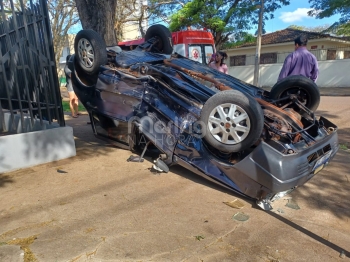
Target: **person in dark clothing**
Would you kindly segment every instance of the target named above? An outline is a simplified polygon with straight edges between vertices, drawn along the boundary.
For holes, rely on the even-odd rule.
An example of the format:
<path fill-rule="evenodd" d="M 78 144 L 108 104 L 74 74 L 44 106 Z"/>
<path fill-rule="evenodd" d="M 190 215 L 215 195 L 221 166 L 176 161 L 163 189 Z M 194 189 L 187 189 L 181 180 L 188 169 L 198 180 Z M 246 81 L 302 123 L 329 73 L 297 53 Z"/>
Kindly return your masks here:
<path fill-rule="evenodd" d="M 64 70 L 66 77 L 66 85 L 69 96 L 69 104 L 71 112 L 71 114 L 73 118 L 77 118 L 79 114 L 78 109 L 78 105 L 79 103 L 78 98 L 74 92 L 71 80 L 71 70 L 69 69 L 67 64 L 71 56 L 72 55 L 68 55 L 66 58 L 66 64 L 64 68 Z"/>

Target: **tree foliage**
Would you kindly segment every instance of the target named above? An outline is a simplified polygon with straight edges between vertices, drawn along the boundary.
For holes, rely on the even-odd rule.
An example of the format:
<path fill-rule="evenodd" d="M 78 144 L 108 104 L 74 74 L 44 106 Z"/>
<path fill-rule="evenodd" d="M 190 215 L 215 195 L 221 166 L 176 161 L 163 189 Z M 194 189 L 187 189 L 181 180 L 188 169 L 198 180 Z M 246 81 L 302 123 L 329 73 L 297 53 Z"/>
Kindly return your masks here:
<path fill-rule="evenodd" d="M 312 10 L 307 13 L 310 15 L 320 19 L 332 16 L 338 13 L 341 17 L 339 21 L 335 23 L 325 31 L 330 32 L 340 35 L 350 35 L 350 0 L 309 0 Z"/>
<path fill-rule="evenodd" d="M 300 30 L 304 31 L 315 32 L 322 33 L 326 31 L 331 25 L 330 24 L 326 24 L 324 25 L 315 26 L 311 27 L 294 25 L 290 25 L 288 28 Z"/>
<path fill-rule="evenodd" d="M 48 0 L 48 8 L 53 39 L 53 44 L 55 52 L 55 56 L 56 64 L 57 66 L 59 64 L 59 60 L 61 56 L 63 48 L 66 46 L 68 33 L 69 29 L 74 25 L 78 23 L 79 19 L 75 5 L 74 0 Z"/>
<path fill-rule="evenodd" d="M 176 12 L 186 4 L 189 0 L 180 1 L 164 0 L 148 0 L 148 11 L 154 19 L 155 17 L 158 22 L 162 21 L 167 23 L 171 22 L 170 21 L 169 17 Z"/>
<path fill-rule="evenodd" d="M 255 43 L 256 41 L 256 37 L 253 35 L 249 33 L 245 32 L 240 32 L 242 33 L 237 34 L 234 40 L 234 41 L 225 42 L 222 46 L 222 49 L 228 49 L 240 46 L 247 43 Z"/>
<path fill-rule="evenodd" d="M 236 35 L 242 32 L 250 30 L 258 23 L 259 11 L 256 4 L 249 0 L 207 0 L 192 0 L 192 1 L 185 3 L 184 6 L 170 17 L 170 30 L 175 31 L 191 26 L 199 28 L 206 28 L 210 30 L 214 37 L 216 46 L 219 47 L 228 40 L 231 35 Z M 288 0 L 266 0 L 264 4 L 264 20 L 271 19 L 274 17 L 274 11 L 283 5 L 287 5 L 291 2 Z"/>

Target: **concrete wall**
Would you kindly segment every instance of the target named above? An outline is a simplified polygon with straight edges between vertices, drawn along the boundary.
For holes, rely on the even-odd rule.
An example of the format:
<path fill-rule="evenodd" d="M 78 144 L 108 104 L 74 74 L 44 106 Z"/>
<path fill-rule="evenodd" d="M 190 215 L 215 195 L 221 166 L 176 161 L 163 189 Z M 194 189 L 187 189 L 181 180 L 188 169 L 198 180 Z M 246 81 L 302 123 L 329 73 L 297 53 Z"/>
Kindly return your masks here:
<path fill-rule="evenodd" d="M 57 124 L 53 123 L 52 124 L 46 123 L 41 127 L 37 119 L 32 127 L 30 124 L 30 117 L 25 117 L 23 125 L 20 119 L 20 115 L 15 115 L 14 121 L 11 121 L 10 114 L 5 112 L 4 117 L 4 129 L 8 130 L 10 125 L 16 125 L 16 133 L 0 136 L 0 173 L 7 172 L 22 168 L 25 168 L 41 164 L 68 158 L 76 155 L 76 151 L 72 127 L 61 127 Z"/>
<path fill-rule="evenodd" d="M 350 59 L 346 59 L 342 60 L 338 60 L 318 61 L 320 73 L 319 77 L 316 83 L 320 87 L 350 87 L 350 76 L 349 72 L 350 64 Z M 268 87 L 272 87 L 277 81 L 278 76 L 282 67 L 282 64 L 268 64 L 264 65 L 260 65 L 260 69 L 259 86 Z M 243 66 L 229 67 L 229 74 L 237 78 L 249 83 L 253 84 L 254 70 L 254 65 L 249 65 L 247 66 Z"/>
<path fill-rule="evenodd" d="M 313 46 L 317 46 L 316 50 L 321 49 L 325 49 L 337 47 L 339 48 L 344 47 L 349 47 L 349 42 L 339 41 L 333 41 L 329 39 L 317 39 L 315 40 L 309 40 L 307 46 L 309 51 L 312 45 Z M 294 42 L 289 42 L 285 43 L 275 44 L 269 45 L 265 45 L 261 46 L 261 53 L 271 53 L 275 52 L 280 53 L 289 53 L 294 51 Z M 256 48 L 255 44 L 254 46 L 248 47 L 239 48 L 224 50 L 228 55 L 228 57 L 233 56 L 240 55 L 255 56 Z"/>

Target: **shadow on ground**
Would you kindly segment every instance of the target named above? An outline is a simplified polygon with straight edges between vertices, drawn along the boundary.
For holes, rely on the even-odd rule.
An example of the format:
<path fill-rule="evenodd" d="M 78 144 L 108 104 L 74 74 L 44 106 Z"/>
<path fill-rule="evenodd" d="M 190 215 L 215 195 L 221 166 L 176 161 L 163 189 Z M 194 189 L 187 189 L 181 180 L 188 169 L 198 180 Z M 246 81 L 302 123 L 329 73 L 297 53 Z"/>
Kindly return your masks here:
<path fill-rule="evenodd" d="M 302 187 L 296 190 L 295 194 L 293 194 L 297 199 L 304 198 L 309 200 L 308 202 L 311 208 L 325 211 L 329 211 L 341 219 L 348 219 L 350 216 L 350 200 L 349 196 L 350 188 L 350 174 L 348 161 L 350 158 L 350 152 L 339 150 L 337 154 L 327 167 L 319 173 L 314 176 L 309 182 Z"/>
<path fill-rule="evenodd" d="M 5 184 L 12 183 L 13 183 L 13 180 L 10 178 L 11 177 L 5 174 L 0 174 L 0 187 L 3 187 L 7 185 Z"/>
<path fill-rule="evenodd" d="M 84 159 L 93 158 L 100 155 L 104 155 L 108 154 L 117 148 L 111 144 L 95 137 L 91 126 L 89 117 L 87 113 L 82 114 L 77 119 L 66 117 L 66 125 L 73 127 L 73 132 L 75 139 L 77 154 L 76 158 L 80 159 Z"/>
<path fill-rule="evenodd" d="M 342 112 L 333 112 L 331 113 L 327 111 L 317 111 L 316 114 L 318 116 L 322 116 L 326 118 L 338 126 L 338 130 L 339 142 L 341 144 L 347 144 L 350 149 L 350 128 L 344 127 L 346 128 L 342 128 L 350 123 L 348 123 L 348 118 L 344 119 L 345 118 L 340 116 Z M 350 112 L 350 107 L 346 108 L 347 112 Z"/>
<path fill-rule="evenodd" d="M 290 220 L 274 212 L 270 211 L 266 211 L 266 213 L 294 229 L 306 235 L 312 239 L 332 249 L 340 254 L 345 254 L 343 255 L 349 258 L 350 258 L 350 251 L 346 250 L 342 247 L 320 236 Z"/>
<path fill-rule="evenodd" d="M 347 197 L 350 190 L 350 173 L 348 163 L 350 156 L 350 152 L 341 150 L 337 154 L 327 167 L 313 178 L 305 185 L 297 189 L 294 194 L 300 198 L 305 198 L 310 199 L 311 207 L 321 210 L 327 210 L 341 218 L 350 217 L 350 199 Z M 75 159 L 84 160 L 93 158 L 99 155 L 105 155 L 117 150 L 117 147 L 111 145 L 106 142 L 95 137 L 92 131 L 91 125 L 86 123 L 90 122 L 87 114 L 79 117 L 79 120 L 75 119 L 70 119 L 66 120 L 66 124 L 73 127 L 76 140 L 77 150 L 77 155 Z M 172 166 L 170 171 L 175 174 L 197 183 L 248 201 L 255 207 L 254 202 L 241 195 L 205 179 L 180 166 Z M 338 129 L 339 141 L 350 141 L 350 129 Z M 332 120 L 337 118 L 337 111 L 333 114 L 323 111 L 318 111 L 316 115 L 321 115 Z M 50 166 L 62 165 L 63 161 L 71 162 L 73 159 L 65 160 L 48 164 Z M 329 194 L 333 197 L 325 197 L 326 194 Z M 152 159 L 148 157 L 151 166 Z M 130 151 L 130 155 L 135 154 Z M 333 167 L 338 167 L 335 171 Z"/>

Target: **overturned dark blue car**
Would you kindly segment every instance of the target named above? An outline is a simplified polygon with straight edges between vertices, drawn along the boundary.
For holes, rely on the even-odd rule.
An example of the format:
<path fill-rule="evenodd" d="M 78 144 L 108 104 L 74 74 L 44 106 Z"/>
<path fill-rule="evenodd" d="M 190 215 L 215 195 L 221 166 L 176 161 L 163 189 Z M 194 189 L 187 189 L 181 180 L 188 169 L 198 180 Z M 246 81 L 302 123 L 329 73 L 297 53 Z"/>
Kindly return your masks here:
<path fill-rule="evenodd" d="M 147 30 L 145 43 L 130 51 L 123 51 L 118 47 L 107 47 L 101 37 L 93 30 L 83 30 L 78 33 L 75 40 L 75 53 L 67 63 L 72 71 L 72 81 L 75 92 L 89 113 L 94 134 L 100 138 L 107 139 L 119 147 L 140 152 L 140 160 L 144 153 L 156 154 L 155 168 L 167 172 L 172 165 L 180 165 L 193 172 L 249 198 L 256 200 L 258 205 L 264 209 L 271 209 L 271 202 L 281 197 L 302 185 L 323 169 L 335 155 L 338 149 L 337 127 L 324 117 L 316 118 L 313 112 L 317 109 L 320 99 L 318 87 L 310 80 L 301 76 L 288 77 L 277 83 L 269 92 L 228 75 L 223 74 L 202 64 L 173 53 L 170 33 L 164 26 L 154 25 Z"/>

